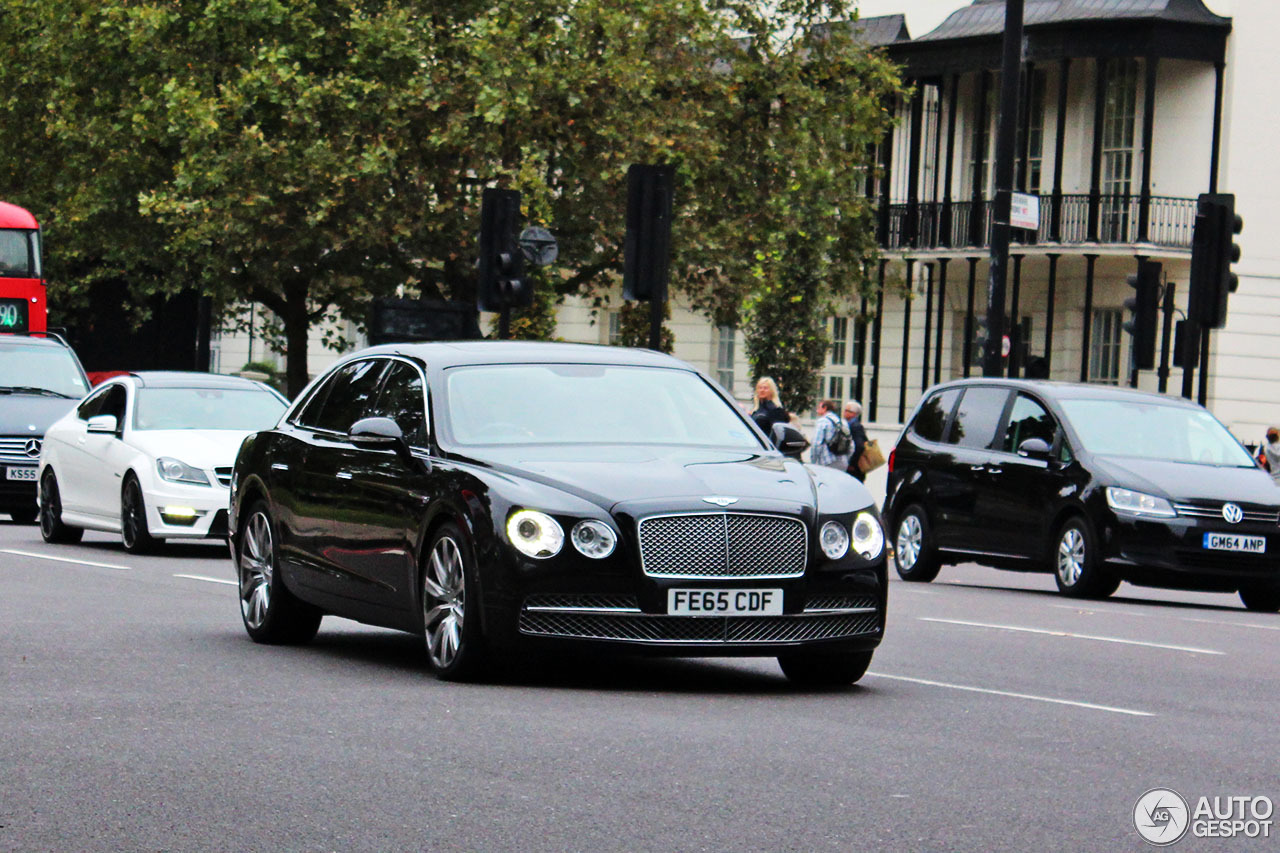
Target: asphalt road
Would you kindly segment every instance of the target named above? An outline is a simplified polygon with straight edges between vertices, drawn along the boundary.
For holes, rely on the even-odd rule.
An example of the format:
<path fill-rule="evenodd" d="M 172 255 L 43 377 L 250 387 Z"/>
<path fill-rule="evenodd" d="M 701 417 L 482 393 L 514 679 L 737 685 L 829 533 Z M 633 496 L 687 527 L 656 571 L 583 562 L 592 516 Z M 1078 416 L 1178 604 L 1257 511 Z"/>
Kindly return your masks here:
<path fill-rule="evenodd" d="M 927 587 L 893 581 L 887 639 L 860 686 L 834 692 L 792 690 L 772 659 L 539 661 L 482 685 L 445 684 L 429 675 L 416 638 L 328 618 L 314 644 L 300 649 L 251 644 L 241 627 L 231 562 L 222 544 L 185 544 L 153 557 L 128 556 L 110 536 L 89 534 L 81 546 L 46 546 L 34 526 L 0 523 L 0 851 L 304 850 L 567 851 L 1148 850 L 1132 824 L 1134 804 L 1148 788 L 1169 787 L 1187 797 L 1265 795 L 1279 802 L 1280 617 L 1245 612 L 1235 597 L 1122 588 L 1110 601 L 1080 604 L 1057 597 L 1050 577 L 951 567 Z M 1266 850 L 1275 840 L 1186 838 L 1175 849 Z"/>

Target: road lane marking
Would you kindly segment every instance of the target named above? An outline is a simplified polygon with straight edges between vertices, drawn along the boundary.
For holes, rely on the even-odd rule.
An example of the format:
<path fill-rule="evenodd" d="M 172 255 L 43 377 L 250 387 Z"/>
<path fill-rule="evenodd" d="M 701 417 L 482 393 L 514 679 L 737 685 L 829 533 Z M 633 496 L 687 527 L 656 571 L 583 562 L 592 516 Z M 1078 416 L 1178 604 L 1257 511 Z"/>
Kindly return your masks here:
<path fill-rule="evenodd" d="M 93 567 L 97 567 L 118 570 L 132 570 L 133 567 L 57 556 L 11 549 L 0 549 L 0 552 L 16 555 Z"/>
<path fill-rule="evenodd" d="M 1134 716 L 1152 717 L 1157 715 L 1150 712 L 1029 694 L 985 688 L 875 672 L 867 672 L 869 676 L 964 691 L 1077 707 L 1087 709 Z"/>
<path fill-rule="evenodd" d="M 223 579 L 191 574 L 174 574 L 172 577 L 190 579 L 228 585 L 238 586 L 238 582 L 234 580 Z"/>
<path fill-rule="evenodd" d="M 1142 613 L 1134 612 L 1117 607 L 1092 609 L 1069 605 L 1054 604 L 1048 606 L 1064 609 L 1068 609 L 1079 613 L 1117 615 L 1142 618 L 1161 618 L 1192 623 L 1276 631 L 1280 631 L 1280 624 L 1274 625 L 1235 622 L 1228 619 L 1223 620 L 1180 616 L 1163 613 Z"/>
<path fill-rule="evenodd" d="M 998 624 L 925 617 L 918 617 L 921 621 L 1036 634 L 1113 643 L 1209 655 L 1224 655 L 1224 652 L 1194 647 L 1166 644 L 1068 632 Z"/>

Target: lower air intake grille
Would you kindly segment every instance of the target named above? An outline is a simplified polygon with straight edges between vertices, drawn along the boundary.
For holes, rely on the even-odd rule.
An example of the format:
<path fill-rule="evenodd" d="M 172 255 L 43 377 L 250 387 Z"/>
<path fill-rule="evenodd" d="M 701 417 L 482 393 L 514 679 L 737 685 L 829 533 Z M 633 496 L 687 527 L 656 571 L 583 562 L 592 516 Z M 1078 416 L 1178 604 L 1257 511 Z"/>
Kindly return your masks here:
<path fill-rule="evenodd" d="M 610 640 L 644 643 L 718 643 L 733 644 L 774 643 L 842 638 L 876 634 L 880 631 L 879 615 L 875 613 L 855 614 L 822 614 L 761 617 L 688 617 L 642 614 L 611 614 L 553 613 L 522 610 L 520 617 L 520 630 L 523 634 L 568 638 Z"/>

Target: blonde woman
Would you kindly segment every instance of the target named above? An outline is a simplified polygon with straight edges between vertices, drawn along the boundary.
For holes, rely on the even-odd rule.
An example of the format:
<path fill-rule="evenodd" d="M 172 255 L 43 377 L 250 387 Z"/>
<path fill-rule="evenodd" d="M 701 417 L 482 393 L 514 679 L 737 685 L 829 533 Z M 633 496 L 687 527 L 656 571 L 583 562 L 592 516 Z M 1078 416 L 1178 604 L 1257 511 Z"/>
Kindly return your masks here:
<path fill-rule="evenodd" d="M 750 416 L 766 436 L 772 436 L 772 427 L 778 423 L 789 424 L 790 416 L 780 404 L 780 397 L 777 383 L 770 377 L 765 376 L 759 378 L 756 383 L 753 401 L 753 409 Z"/>

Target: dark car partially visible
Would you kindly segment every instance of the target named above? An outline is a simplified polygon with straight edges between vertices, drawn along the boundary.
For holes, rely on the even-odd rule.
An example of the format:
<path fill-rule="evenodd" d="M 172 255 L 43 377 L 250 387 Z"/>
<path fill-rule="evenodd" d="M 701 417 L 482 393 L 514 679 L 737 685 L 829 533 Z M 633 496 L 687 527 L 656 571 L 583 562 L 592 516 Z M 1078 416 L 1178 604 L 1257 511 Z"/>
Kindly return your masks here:
<path fill-rule="evenodd" d="M 275 428 L 247 438 L 234 465 L 230 540 L 238 569 L 243 620 L 250 636 L 258 642 L 306 642 L 326 613 L 423 635 L 430 664 L 441 678 L 474 678 L 487 661 L 516 649 L 597 648 L 684 656 L 775 655 L 788 679 L 807 684 L 846 685 L 862 677 L 883 634 L 886 599 L 884 534 L 873 499 L 861 484 L 842 472 L 808 466 L 782 456 L 716 384 L 681 361 L 648 351 L 566 344 L 468 342 L 375 347 L 343 360 L 309 386 Z"/>
<path fill-rule="evenodd" d="M 885 509 L 899 575 L 910 581 L 932 581 L 943 564 L 971 561 L 998 568 L 1053 572 L 1060 592 L 1073 597 L 1106 597 L 1123 581 L 1148 586 L 1237 593 L 1249 610 L 1280 611 L 1280 490 L 1231 433 L 1204 408 L 1180 398 L 1106 386 L 1034 381 L 975 379 L 941 384 L 926 392 L 891 454 Z"/>
<path fill-rule="evenodd" d="M 15 522 L 30 523 L 37 518 L 37 471 L 43 438 L 48 427 L 73 407 L 89 390 L 89 384 L 80 362 L 69 346 L 54 333 L 0 334 L 0 513 L 8 513 Z"/>

